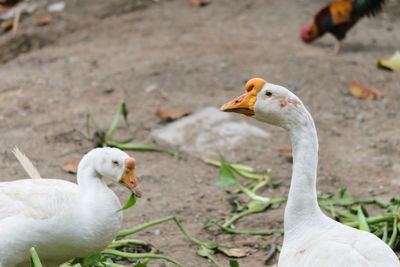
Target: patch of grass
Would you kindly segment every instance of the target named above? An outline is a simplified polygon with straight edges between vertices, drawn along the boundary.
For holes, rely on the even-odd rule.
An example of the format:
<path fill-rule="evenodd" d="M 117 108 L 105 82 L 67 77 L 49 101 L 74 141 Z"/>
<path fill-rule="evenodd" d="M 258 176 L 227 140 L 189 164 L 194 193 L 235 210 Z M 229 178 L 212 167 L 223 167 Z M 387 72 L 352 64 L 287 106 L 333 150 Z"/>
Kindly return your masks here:
<path fill-rule="evenodd" d="M 372 233 L 379 237 L 393 249 L 395 249 L 400 240 L 399 229 L 400 231 L 400 225 L 397 220 L 400 216 L 400 198 L 394 198 L 387 202 L 374 199 L 368 200 L 356 200 L 348 193 L 347 189 L 338 189 L 337 194 L 321 195 L 318 198 L 319 206 L 329 212 L 330 212 L 332 218 L 346 225 Z M 365 205 L 374 205 L 380 208 L 381 210 L 380 214 L 375 216 L 369 216 L 364 206 Z"/>
<path fill-rule="evenodd" d="M 136 239 L 119 239 L 112 242 L 108 247 L 108 248 L 99 253 L 86 258 L 75 259 L 69 263 L 65 263 L 60 267 L 90 267 L 94 266 L 99 267 L 103 267 L 107 266 L 114 267 L 126 267 L 118 262 L 126 262 L 132 259 L 138 260 L 144 258 L 144 262 L 136 262 L 134 266 L 139 267 L 145 267 L 150 260 L 164 260 L 180 267 L 184 267 L 184 265 L 178 261 L 162 255 L 156 254 L 157 250 L 153 248 L 144 241 Z M 222 267 L 222 265 L 216 261 L 213 255 L 219 252 L 230 256 L 233 254 L 243 253 L 239 248 L 232 248 L 215 243 L 201 241 L 191 236 L 182 226 L 175 216 L 170 216 L 164 218 L 140 225 L 133 228 L 120 231 L 117 235 L 117 238 L 123 238 L 141 231 L 150 227 L 170 221 L 174 221 L 182 233 L 193 243 L 198 244 L 197 253 L 201 256 L 206 258 L 213 263 L 218 267 Z M 132 250 L 142 248 L 143 252 L 128 252 L 128 250 Z M 34 265 L 34 267 L 41 267 L 41 265 Z M 231 261 L 233 265 L 237 261 Z"/>
<path fill-rule="evenodd" d="M 229 186 L 235 186 L 235 189 L 231 192 L 233 193 L 246 195 L 247 199 L 245 203 L 234 202 L 236 211 L 231 214 L 225 221 L 221 222 L 214 220 L 210 220 L 205 226 L 205 228 L 215 225 L 219 227 L 223 231 L 235 234 L 244 233 L 254 235 L 262 234 L 263 235 L 276 233 L 280 233 L 282 230 L 269 230 L 261 232 L 253 231 L 242 231 L 234 230 L 234 223 L 241 218 L 251 214 L 263 212 L 268 209 L 274 209 L 279 207 L 281 203 L 286 201 L 286 197 L 277 197 L 277 198 L 261 196 L 256 193 L 259 189 L 269 185 L 270 179 L 270 170 L 263 172 L 257 172 L 251 167 L 240 164 L 232 164 L 226 161 L 224 157 L 220 154 L 221 160 L 219 161 L 205 159 L 204 162 L 220 168 L 217 185 L 226 189 Z M 246 181 L 251 181 L 247 185 L 243 185 L 236 176 L 237 175 Z"/>
<path fill-rule="evenodd" d="M 112 138 L 118 127 L 121 114 L 125 122 L 126 127 L 129 127 L 129 123 L 127 119 L 128 113 L 125 103 L 121 102 L 112 122 L 109 128 L 106 132 L 100 129 L 94 118 L 90 113 L 86 115 L 86 132 L 87 136 L 86 138 L 94 143 L 96 147 L 115 147 L 124 150 L 149 151 L 158 152 L 162 152 L 167 153 L 177 158 L 180 158 L 180 154 L 176 152 L 165 149 L 155 147 L 147 145 L 134 143 L 130 143 L 134 138 L 129 138 L 126 140 L 120 141 L 116 141 L 112 139 Z M 90 130 L 93 126 L 95 130 L 92 136 Z"/>

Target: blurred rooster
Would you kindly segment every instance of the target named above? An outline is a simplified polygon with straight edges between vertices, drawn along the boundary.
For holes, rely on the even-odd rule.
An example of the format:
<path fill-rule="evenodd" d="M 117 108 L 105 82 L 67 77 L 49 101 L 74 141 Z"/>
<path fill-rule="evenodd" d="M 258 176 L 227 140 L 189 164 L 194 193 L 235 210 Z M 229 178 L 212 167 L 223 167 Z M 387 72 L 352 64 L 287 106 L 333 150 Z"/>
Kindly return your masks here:
<path fill-rule="evenodd" d="M 337 40 L 334 51 L 336 55 L 339 51 L 341 46 L 341 42 L 345 37 L 347 32 L 358 20 L 364 16 L 373 16 L 380 11 L 385 0 L 339 0 L 331 3 L 317 13 L 312 24 L 304 26 L 301 31 L 301 37 L 304 42 L 307 43 L 311 42 L 328 32 L 335 36 Z"/>

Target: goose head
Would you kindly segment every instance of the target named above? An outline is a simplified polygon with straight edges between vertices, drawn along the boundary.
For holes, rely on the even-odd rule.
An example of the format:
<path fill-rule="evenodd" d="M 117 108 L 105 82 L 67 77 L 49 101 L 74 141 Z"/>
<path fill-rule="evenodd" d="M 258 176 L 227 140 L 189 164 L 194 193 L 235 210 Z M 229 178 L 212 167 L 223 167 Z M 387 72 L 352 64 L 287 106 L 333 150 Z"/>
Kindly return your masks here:
<path fill-rule="evenodd" d="M 105 147 L 107 148 L 98 148 L 94 149 L 89 152 L 84 156 L 79 164 L 78 169 L 78 176 L 81 169 L 85 168 L 85 165 L 93 164 L 94 171 L 101 177 L 116 183 L 122 184 L 131 190 L 137 197 L 141 197 L 141 191 L 138 185 L 138 182 L 134 172 L 136 163 L 134 158 L 131 157 L 126 153 L 116 148 Z"/>
<path fill-rule="evenodd" d="M 287 89 L 281 86 L 268 83 L 264 80 L 259 78 L 255 78 L 248 81 L 245 86 L 246 93 L 221 106 L 221 111 L 239 113 L 273 125 L 279 126 L 286 129 L 289 129 L 296 125 L 309 122 L 309 115 L 299 98 Z"/>

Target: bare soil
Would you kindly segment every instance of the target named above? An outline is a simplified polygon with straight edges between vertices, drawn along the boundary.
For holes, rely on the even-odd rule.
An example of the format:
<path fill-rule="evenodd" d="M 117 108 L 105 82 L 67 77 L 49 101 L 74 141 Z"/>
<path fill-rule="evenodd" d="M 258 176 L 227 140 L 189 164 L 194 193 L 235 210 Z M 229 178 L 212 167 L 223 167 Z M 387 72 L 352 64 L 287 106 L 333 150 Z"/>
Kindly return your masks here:
<path fill-rule="evenodd" d="M 372 198 L 370 191 L 387 193 L 376 197 L 385 201 L 400 194 L 400 74 L 379 70 L 375 66 L 377 59 L 388 57 L 400 48 L 400 3 L 396 0 L 387 1 L 382 13 L 375 18 L 361 20 L 350 32 L 339 55 L 333 56 L 326 51 L 332 48 L 335 40 L 328 35 L 311 45 L 304 45 L 299 38 L 300 29 L 326 1 L 322 0 L 277 1 L 245 0 L 241 1 L 215 0 L 206 7 L 194 8 L 182 0 L 149 1 L 107 0 L 85 1 L 69 0 L 64 11 L 53 15 L 50 25 L 40 27 L 33 25 L 34 18 L 46 14 L 46 7 L 40 8 L 33 14 L 24 17 L 16 34 L 10 32 L 0 35 L 0 59 L 4 64 L 0 69 L 0 154 L 1 181 L 27 177 L 10 151 L 16 145 L 31 158 L 43 176 L 74 181 L 75 177 L 62 171 L 61 166 L 67 160 L 81 156 L 94 146 L 84 138 L 86 113 L 93 114 L 102 128 L 107 129 L 121 100 L 126 101 L 131 127 L 119 129 L 121 139 L 134 135 L 136 143 L 154 144 L 149 133 L 163 125 L 155 113 L 158 108 L 187 111 L 196 111 L 208 106 L 218 106 L 243 93 L 243 81 L 256 77 L 290 88 L 301 98 L 314 117 L 320 140 L 318 190 L 326 194 L 345 186 L 356 198 Z M 124 214 L 124 229 L 174 214 L 190 233 L 203 240 L 250 248 L 251 255 L 239 260 L 241 266 L 261 266 L 271 243 L 280 244 L 281 237 L 234 236 L 202 229 L 204 223 L 213 218 L 222 218 L 230 208 L 225 191 L 215 185 L 219 169 L 204 164 L 200 159 L 185 154 L 180 161 L 164 153 L 144 152 L 129 152 L 137 161 L 137 172 L 144 196 L 135 206 Z M 268 142 L 233 150 L 225 157 L 231 161 L 250 165 L 259 170 L 272 169 L 272 182 L 283 182 L 282 186 L 272 192 L 264 189 L 263 195 L 288 195 L 291 171 L 290 154 L 278 152 L 280 148 L 290 146 L 289 140 L 284 130 L 250 121 L 273 132 Z M 182 262 L 187 266 L 213 266 L 196 254 L 196 246 L 190 243 L 171 222 L 139 233 L 134 237 L 150 242 L 164 254 Z M 279 209 L 247 217 L 238 223 L 238 229 L 259 229 L 282 228 L 284 206 Z M 348 92 L 348 86 L 354 77 L 360 82 L 382 91 L 385 97 L 379 101 L 356 100 Z M 123 202 L 129 197 L 129 192 L 122 188 L 114 187 Z M 227 267 L 229 259 L 219 254 L 215 257 Z M 149 266 L 172 266 L 160 261 L 152 261 Z"/>

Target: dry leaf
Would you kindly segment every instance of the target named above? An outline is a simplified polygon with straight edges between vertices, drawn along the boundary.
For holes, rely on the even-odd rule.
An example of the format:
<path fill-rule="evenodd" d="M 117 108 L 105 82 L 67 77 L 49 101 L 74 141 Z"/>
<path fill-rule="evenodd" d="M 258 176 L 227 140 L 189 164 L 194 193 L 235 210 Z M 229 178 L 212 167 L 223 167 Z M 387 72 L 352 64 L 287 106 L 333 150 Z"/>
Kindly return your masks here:
<path fill-rule="evenodd" d="M 12 29 L 14 22 L 14 21 L 15 20 L 12 19 L 4 21 L 1 25 L 1 31 L 4 32 L 5 32 Z"/>
<path fill-rule="evenodd" d="M 47 16 L 37 18 L 34 20 L 34 24 L 39 26 L 43 26 L 48 24 L 50 23 L 52 19 L 51 16 L 47 15 Z"/>
<path fill-rule="evenodd" d="M 71 159 L 63 164 L 62 169 L 66 172 L 74 174 L 77 173 L 78 167 L 78 165 L 80 161 L 80 159 Z"/>
<path fill-rule="evenodd" d="M 189 112 L 171 111 L 171 110 L 158 109 L 156 113 L 156 115 L 165 120 L 169 122 L 180 118 L 186 116 L 190 114 L 190 112 Z"/>
<path fill-rule="evenodd" d="M 356 81 L 352 81 L 352 82 L 349 87 L 349 91 L 354 97 L 362 99 L 375 99 L 379 100 L 383 97 L 383 93 L 375 89 L 371 88 Z"/>
<path fill-rule="evenodd" d="M 192 7 L 196 7 L 205 6 L 211 3 L 211 0 L 191 0 L 190 3 L 190 4 Z"/>
<path fill-rule="evenodd" d="M 400 71 L 400 52 L 398 51 L 396 51 L 394 55 L 391 58 L 387 59 L 379 59 L 377 63 L 377 66 L 388 70 L 396 71 Z"/>
<path fill-rule="evenodd" d="M 279 149 L 279 152 L 285 153 L 289 153 L 292 152 L 292 147 L 290 146 L 288 147 L 284 147 Z"/>
<path fill-rule="evenodd" d="M 250 252 L 249 249 L 239 248 L 232 248 L 218 247 L 218 251 L 222 252 L 223 253 L 227 256 L 230 257 L 239 258 L 248 256 Z"/>
<path fill-rule="evenodd" d="M 9 11 L 9 8 L 7 7 L 3 7 L 5 6 L 0 5 L 0 14 L 1 14 L 5 13 Z"/>

